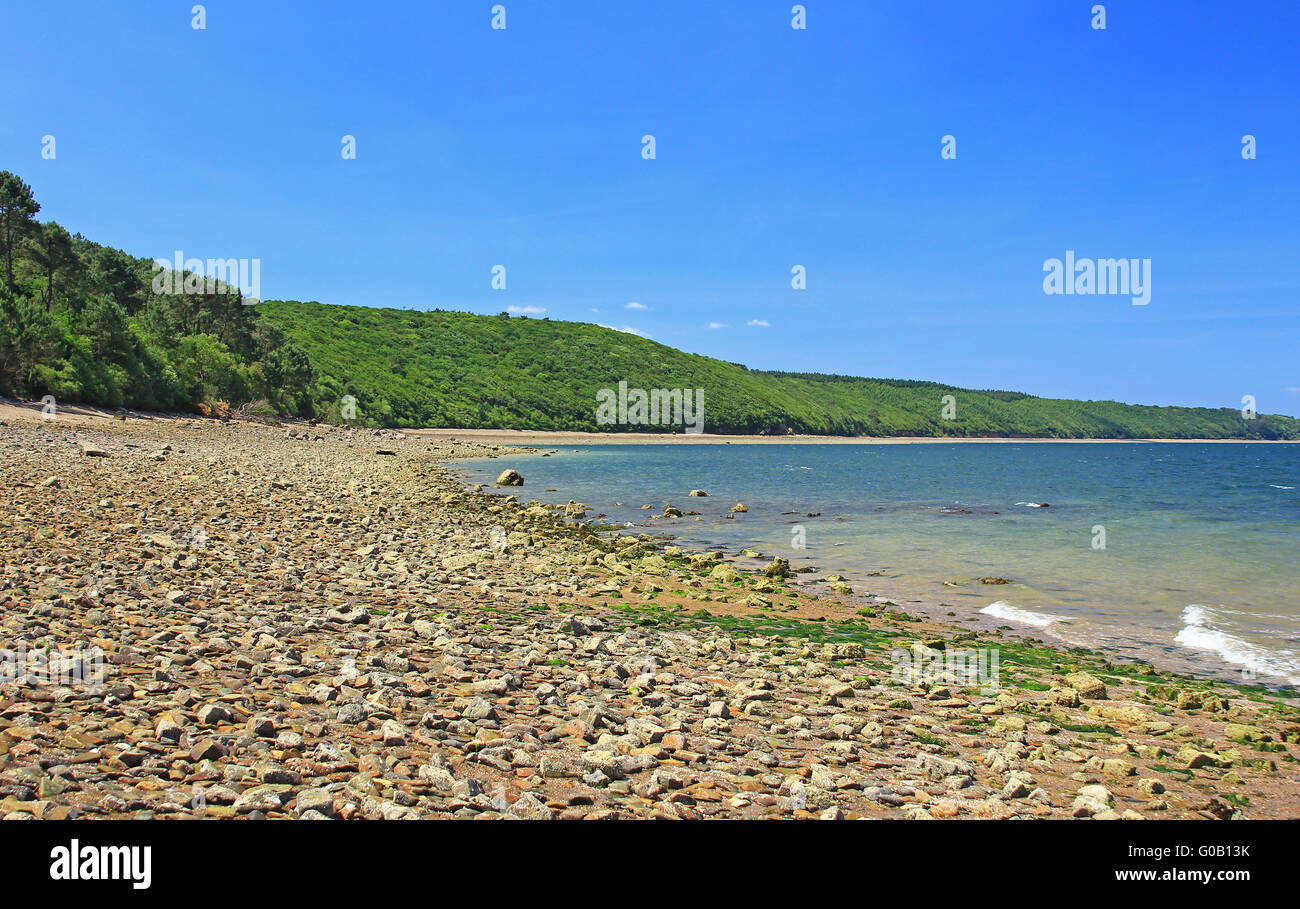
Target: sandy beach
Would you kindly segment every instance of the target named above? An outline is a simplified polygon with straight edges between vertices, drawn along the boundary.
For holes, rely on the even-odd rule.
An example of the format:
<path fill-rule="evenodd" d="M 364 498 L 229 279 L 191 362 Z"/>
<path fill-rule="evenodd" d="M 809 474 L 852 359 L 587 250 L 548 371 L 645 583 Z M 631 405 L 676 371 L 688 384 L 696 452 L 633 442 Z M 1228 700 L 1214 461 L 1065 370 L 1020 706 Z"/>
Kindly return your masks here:
<path fill-rule="evenodd" d="M 417 437 L 440 441 L 465 440 L 494 445 L 526 445 L 535 446 L 558 445 L 644 444 L 740 444 L 744 445 L 797 444 L 878 445 L 962 443 L 1053 443 L 1092 444 L 1152 443 L 1299 444 L 1293 441 L 1246 440 L 1148 439 L 1092 439 L 924 437 L 860 437 L 805 435 L 760 436 L 750 435 L 699 434 L 554 432 L 523 430 L 467 429 L 403 429 L 405 433 Z"/>
<path fill-rule="evenodd" d="M 627 444 L 699 444 L 784 445 L 795 444 L 878 445 L 967 443 L 1029 444 L 1034 443 L 1105 444 L 1159 443 L 1170 444 L 1300 444 L 1299 440 L 1178 439 L 1142 438 L 1123 439 L 1101 438 L 1076 439 L 1036 437 L 897 437 L 806 435 L 746 435 L 698 433 L 582 432 L 494 429 L 433 428 L 400 428 L 395 431 L 411 437 L 437 442 L 467 441 L 486 445 L 521 446 Z M 119 412 L 82 404 L 59 404 L 58 415 L 72 423 L 92 425 L 98 423 L 120 421 Z M 22 420 L 41 417 L 40 402 L 18 402 L 0 399 L 0 419 Z M 192 415 L 143 413 L 131 411 L 128 419 L 155 422 L 187 422 L 196 418 Z M 305 427 L 312 425 L 305 420 L 281 420 L 282 425 Z"/>
<path fill-rule="evenodd" d="M 583 817 L 1211 818 L 1300 816 L 1300 710 L 1279 693 L 1175 675 L 921 617 L 889 599 L 842 596 L 783 560 L 737 567 L 734 553 L 696 552 L 593 524 L 581 502 L 559 507 L 530 502 L 527 482 L 505 497 L 466 487 L 448 467 L 456 458 L 492 456 L 526 474 L 526 459 L 510 459 L 508 445 L 596 444 L 582 434 L 363 430 L 166 417 L 126 419 L 80 407 L 43 421 L 39 407 L 0 405 L 5 520 L 0 525 L 0 648 L 62 653 L 60 666 L 102 652 L 102 676 L 56 683 L 10 678 L 0 685 L 0 817 L 578 818 Z M 953 668 L 967 656 L 996 654 L 997 673 L 973 678 Z"/>

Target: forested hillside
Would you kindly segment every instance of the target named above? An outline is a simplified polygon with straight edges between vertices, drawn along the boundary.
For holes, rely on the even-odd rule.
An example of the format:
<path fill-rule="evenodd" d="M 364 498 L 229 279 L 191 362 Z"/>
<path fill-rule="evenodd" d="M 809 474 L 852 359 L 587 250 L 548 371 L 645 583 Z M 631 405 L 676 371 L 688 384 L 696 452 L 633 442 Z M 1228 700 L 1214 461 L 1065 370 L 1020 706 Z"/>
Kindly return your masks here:
<path fill-rule="evenodd" d="M 1230 438 L 1300 438 L 1300 422 L 1288 417 L 1264 416 L 1246 421 L 1238 410 L 1144 406 L 1038 398 L 1014 392 L 964 390 L 929 382 L 754 371 L 735 364 L 680 351 L 647 339 L 589 324 L 524 318 L 271 301 L 256 308 L 306 351 L 316 373 L 315 394 L 322 407 L 354 395 L 360 416 L 385 425 L 628 431 L 670 431 L 671 427 L 596 425 L 596 392 L 625 380 L 631 388 L 704 388 L 707 433 L 815 433 L 854 435 Z M 954 420 L 943 419 L 943 396 L 955 398 Z"/>
<path fill-rule="evenodd" d="M 309 392 L 310 366 L 304 353 L 244 302 L 237 289 L 212 281 L 195 294 L 153 292 L 153 263 L 74 235 L 55 222 L 38 222 L 39 206 L 29 186 L 12 173 L 0 171 L 0 395 L 33 398 L 51 395 L 58 401 L 157 410 L 183 410 L 257 403 L 266 411 L 311 413 L 313 405 Z"/>
<path fill-rule="evenodd" d="M 152 261 L 106 247 L 36 217 L 41 209 L 29 186 L 12 173 L 0 170 L 0 395 L 152 410 L 295 415 L 387 426 L 629 431 L 682 431 L 682 426 L 599 425 L 596 421 L 596 392 L 625 383 L 640 389 L 704 389 L 704 431 L 718 433 L 817 433 L 850 435 L 1229 438 L 1299 439 L 1300 420 L 1267 414 L 1248 421 L 1235 409 L 1160 407 L 1036 398 L 1020 393 L 958 389 L 927 382 L 755 371 L 591 324 L 520 318 L 277 301 L 246 305 L 238 290 L 208 279 L 193 293 L 157 292 Z M 952 395 L 952 419 L 943 418 L 946 395 Z"/>

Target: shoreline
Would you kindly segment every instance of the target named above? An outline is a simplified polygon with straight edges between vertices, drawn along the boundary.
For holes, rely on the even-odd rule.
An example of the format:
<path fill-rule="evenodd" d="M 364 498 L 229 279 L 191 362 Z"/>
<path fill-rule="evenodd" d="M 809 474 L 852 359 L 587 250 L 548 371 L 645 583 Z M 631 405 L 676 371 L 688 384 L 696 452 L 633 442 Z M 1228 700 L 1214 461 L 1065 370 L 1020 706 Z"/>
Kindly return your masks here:
<path fill-rule="evenodd" d="M 937 437 L 904 436 L 758 435 L 737 434 L 633 433 L 492 429 L 418 428 L 383 428 L 357 427 L 359 431 L 397 433 L 438 442 L 471 441 L 487 444 L 537 446 L 566 444 L 583 445 L 608 444 L 814 444 L 869 445 L 968 443 L 1019 444 L 1067 443 L 1072 444 L 1300 444 L 1299 440 L 1232 439 L 1110 438 L 996 437 L 941 436 Z M 59 405 L 59 415 L 77 423 L 120 422 L 116 412 L 84 404 Z M 41 404 L 0 398 L 0 419 L 40 418 Z M 128 419 L 160 423 L 179 423 L 206 419 L 218 424 L 224 421 L 193 414 L 131 411 Z M 276 417 L 274 425 L 302 428 L 310 426 L 310 421 L 299 418 Z M 232 417 L 230 423 L 242 425 L 268 425 L 255 420 Z M 324 430 L 345 428 L 322 423 L 317 425 Z"/>
<path fill-rule="evenodd" d="M 104 648 L 110 692 L 0 685 L 16 709 L 0 719 L 0 779 L 16 789 L 0 805 L 4 817 L 184 816 L 193 786 L 205 786 L 208 817 L 971 817 L 1300 817 L 1300 714 L 1294 698 L 1255 688 L 1197 679 L 908 614 L 891 603 L 870 604 L 802 589 L 777 562 L 764 571 L 740 570 L 717 553 L 689 552 L 639 533 L 597 532 L 583 511 L 466 490 L 447 462 L 502 453 L 484 440 L 443 441 L 390 431 L 188 420 L 58 419 L 45 424 L 32 412 L 0 429 L 7 515 L 0 539 L 11 556 L 0 579 L 0 633 L 59 648 L 80 639 Z M 932 669 L 968 650 L 1001 654 L 994 686 Z M 86 753 L 76 779 L 47 778 L 41 760 Z M 915 673 L 898 675 L 901 655 Z"/>
<path fill-rule="evenodd" d="M 1123 646 L 1123 639 L 1112 629 L 1108 638 L 1096 635 L 1069 634 L 1079 617 L 1052 616 L 1054 621 L 1041 625 L 987 609 L 1000 603 L 1005 607 L 1003 587 L 995 584 L 981 589 L 977 577 L 967 578 L 964 586 L 952 581 L 953 573 L 941 573 L 931 577 L 908 575 L 891 568 L 876 571 L 854 570 L 832 553 L 809 554 L 791 564 L 811 569 L 795 583 L 828 597 L 841 596 L 863 607 L 885 601 L 955 630 L 997 631 L 1008 638 L 1043 642 L 1064 652 L 1079 648 L 1098 653 L 1107 652 L 1109 646 Z M 1232 684 L 1246 672 L 1267 676 L 1248 682 L 1280 693 L 1300 697 L 1296 682 L 1286 674 L 1273 674 L 1245 664 L 1234 663 L 1218 651 L 1171 649 L 1164 641 L 1144 641 L 1141 653 L 1126 652 L 1118 659 L 1127 663 L 1148 663 L 1187 678 Z M 611 533 L 649 534 L 664 545 L 677 545 L 697 551 L 717 550 L 725 560 L 744 572 L 761 570 L 760 561 L 770 560 L 770 554 L 748 558 L 739 552 L 765 548 L 758 543 L 712 538 L 708 528 L 718 523 L 718 514 L 704 523 L 688 522 L 686 517 L 655 523 L 662 515 L 646 510 L 651 522 L 632 517 L 633 524 L 604 524 L 604 515 L 596 515 Z M 527 460 L 548 453 L 542 448 L 488 454 L 482 461 L 510 463 L 528 473 Z M 483 470 L 480 476 L 471 477 L 466 466 L 452 467 L 467 488 L 490 483 L 496 467 Z M 946 588 L 961 587 L 964 592 L 979 591 L 980 607 L 950 602 L 952 590 L 935 590 L 940 583 Z M 543 496 L 550 505 L 563 507 L 567 492 L 555 489 L 533 489 L 531 494 Z M 502 498 L 512 494 L 511 487 L 488 489 L 487 494 Z M 841 588 L 836 592 L 832 578 L 840 579 Z M 1198 657 L 1209 660 L 1209 665 L 1198 665 Z M 522 460 L 509 460 L 517 454 Z M 828 560 L 836 567 L 825 567 Z"/>
<path fill-rule="evenodd" d="M 414 437 L 440 441 L 469 440 L 492 444 L 537 446 L 567 444 L 584 445 L 609 444 L 829 444 L 852 445 L 934 444 L 951 443 L 1037 444 L 1054 443 L 1089 444 L 1193 443 L 1200 444 L 1300 444 L 1300 440 L 1117 438 L 979 437 L 857 437 L 805 435 L 772 436 L 712 434 L 605 433 L 585 432 L 478 429 L 401 429 L 403 433 Z"/>

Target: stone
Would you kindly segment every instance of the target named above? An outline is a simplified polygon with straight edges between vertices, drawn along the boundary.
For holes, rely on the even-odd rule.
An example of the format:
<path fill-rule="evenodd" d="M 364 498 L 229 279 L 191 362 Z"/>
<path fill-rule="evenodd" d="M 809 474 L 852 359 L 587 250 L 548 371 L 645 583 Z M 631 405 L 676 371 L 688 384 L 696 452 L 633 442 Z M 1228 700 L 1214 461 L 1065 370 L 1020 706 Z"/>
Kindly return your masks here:
<path fill-rule="evenodd" d="M 1077 708 L 1080 704 L 1080 698 L 1079 693 L 1076 689 L 1069 687 L 1053 687 L 1051 690 L 1051 696 L 1053 703 L 1070 708 Z"/>
<path fill-rule="evenodd" d="M 226 755 L 226 750 L 221 744 L 210 738 L 203 738 L 194 744 L 189 753 L 190 759 L 195 762 L 207 760 L 218 760 Z"/>
<path fill-rule="evenodd" d="M 201 724 L 212 726 L 233 721 L 233 715 L 227 707 L 217 704 L 208 704 L 200 708 L 197 715 Z"/>
<path fill-rule="evenodd" d="M 322 788 L 310 788 L 299 791 L 296 797 L 296 812 L 301 817 L 309 812 L 315 812 L 324 817 L 331 817 L 334 812 L 334 799 L 331 793 Z"/>
<path fill-rule="evenodd" d="M 738 571 L 732 566 L 728 564 L 720 564 L 711 571 L 710 577 L 728 583 L 738 580 L 740 576 Z"/>
<path fill-rule="evenodd" d="M 266 785 L 251 788 L 238 796 L 233 805 L 234 810 L 238 813 L 263 812 L 279 810 L 282 804 L 279 791 L 272 786 Z"/>
<path fill-rule="evenodd" d="M 506 810 L 505 817 L 522 820 L 550 820 L 555 819 L 556 813 L 539 799 L 532 792 L 525 792 Z"/>
<path fill-rule="evenodd" d="M 1106 697 L 1106 687 L 1099 679 L 1087 672 L 1074 672 L 1065 676 L 1065 682 L 1067 686 L 1077 692 L 1078 697 L 1085 699 L 1101 699 Z"/>
<path fill-rule="evenodd" d="M 1114 798 L 1106 787 L 1090 783 L 1079 788 L 1071 808 L 1072 814 L 1076 817 L 1085 817 L 1096 816 L 1109 810 Z"/>
<path fill-rule="evenodd" d="M 788 560 L 782 557 L 776 557 L 764 568 L 763 573 L 765 577 L 774 578 L 786 578 L 791 576 L 790 564 Z"/>
<path fill-rule="evenodd" d="M 1273 737 L 1271 733 L 1257 726 L 1238 723 L 1229 723 L 1224 726 L 1224 734 L 1229 740 L 1248 744 L 1252 743 L 1272 741 Z"/>
<path fill-rule="evenodd" d="M 155 737 L 160 741 L 175 743 L 179 743 L 185 732 L 184 726 L 171 715 L 163 715 L 157 721 L 155 727 Z"/>

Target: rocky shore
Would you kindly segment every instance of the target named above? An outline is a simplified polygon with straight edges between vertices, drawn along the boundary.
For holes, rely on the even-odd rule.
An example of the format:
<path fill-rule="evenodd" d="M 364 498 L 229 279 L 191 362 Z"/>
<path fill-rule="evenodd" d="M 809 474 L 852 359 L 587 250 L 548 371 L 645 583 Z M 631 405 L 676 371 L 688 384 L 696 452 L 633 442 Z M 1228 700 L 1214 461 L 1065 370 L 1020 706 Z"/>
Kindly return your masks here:
<path fill-rule="evenodd" d="M 1255 818 L 1300 816 L 1300 713 L 1292 696 L 1109 663 L 1103 655 L 980 634 L 907 615 L 886 601 L 853 599 L 812 583 L 778 559 L 761 571 L 740 570 L 721 553 L 696 553 L 595 525 L 579 502 L 559 508 L 527 502 L 527 484 L 505 496 L 465 488 L 444 462 L 507 451 L 488 442 L 333 428 L 176 419 L 72 420 L 25 412 L 0 422 L 3 516 L 0 520 L 0 645 L 12 669 L 0 686 L 0 818 L 336 818 Z M 997 653 L 997 677 L 970 685 L 916 672 L 961 652 Z M 32 662 L 69 678 L 23 678 Z M 102 678 L 81 678 L 100 653 Z M 527 474 L 519 458 L 501 464 Z"/>

